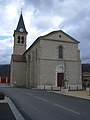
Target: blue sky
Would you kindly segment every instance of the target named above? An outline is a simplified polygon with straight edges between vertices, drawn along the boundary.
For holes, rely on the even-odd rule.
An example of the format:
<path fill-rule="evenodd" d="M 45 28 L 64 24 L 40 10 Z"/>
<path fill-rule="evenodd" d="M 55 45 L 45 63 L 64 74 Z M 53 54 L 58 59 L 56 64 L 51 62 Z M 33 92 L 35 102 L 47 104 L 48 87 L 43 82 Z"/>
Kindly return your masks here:
<path fill-rule="evenodd" d="M 0 36 L 0 40 L 2 40 L 7 39 L 12 37 L 10 36 Z"/>
<path fill-rule="evenodd" d="M 22 8 L 25 25 L 28 32 L 27 41 L 27 48 L 33 43 L 36 38 L 49 32 L 57 30 L 61 30 L 60 29 L 64 31 L 79 41 L 80 41 L 79 47 L 81 55 L 81 61 L 86 63 L 90 63 L 90 51 L 89 53 L 90 45 L 90 32 L 89 28 L 90 24 L 90 0 L 46 0 L 0 0 L 0 64 L 6 64 L 10 63 L 11 55 L 13 52 L 13 33 L 16 28 L 20 15 L 21 11 L 21 7 Z"/>

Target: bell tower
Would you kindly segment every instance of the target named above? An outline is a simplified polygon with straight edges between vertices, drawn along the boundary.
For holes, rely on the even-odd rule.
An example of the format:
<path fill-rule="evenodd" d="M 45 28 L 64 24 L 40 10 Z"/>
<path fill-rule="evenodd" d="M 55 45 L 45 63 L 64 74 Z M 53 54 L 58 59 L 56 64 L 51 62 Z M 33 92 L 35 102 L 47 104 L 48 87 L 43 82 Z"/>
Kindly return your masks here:
<path fill-rule="evenodd" d="M 25 52 L 26 48 L 26 44 L 27 36 L 28 32 L 26 30 L 23 18 L 22 11 L 18 22 L 18 24 L 16 30 L 14 30 L 14 35 L 13 33 L 14 38 L 14 42 L 13 53 L 15 55 L 21 55 Z"/>

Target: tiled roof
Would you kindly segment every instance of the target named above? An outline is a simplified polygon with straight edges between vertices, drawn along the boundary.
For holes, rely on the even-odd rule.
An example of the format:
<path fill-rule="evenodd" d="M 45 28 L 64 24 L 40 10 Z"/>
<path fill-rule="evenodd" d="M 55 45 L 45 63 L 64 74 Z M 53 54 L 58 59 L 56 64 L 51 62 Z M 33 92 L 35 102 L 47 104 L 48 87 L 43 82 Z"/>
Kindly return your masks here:
<path fill-rule="evenodd" d="M 26 62 L 26 59 L 24 55 L 12 55 L 12 60 L 15 62 Z"/>
<path fill-rule="evenodd" d="M 90 76 L 90 72 L 83 72 L 82 75 L 85 76 Z"/>

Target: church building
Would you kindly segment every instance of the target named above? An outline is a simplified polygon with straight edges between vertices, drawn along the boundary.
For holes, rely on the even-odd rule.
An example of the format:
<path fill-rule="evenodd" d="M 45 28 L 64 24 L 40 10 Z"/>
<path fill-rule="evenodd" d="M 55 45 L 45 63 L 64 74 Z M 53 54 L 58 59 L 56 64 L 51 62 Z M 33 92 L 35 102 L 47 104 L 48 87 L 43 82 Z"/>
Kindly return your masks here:
<path fill-rule="evenodd" d="M 21 13 L 16 30 L 14 30 L 14 35 L 13 33 L 14 40 L 13 53 L 11 57 L 11 75 L 10 79 L 12 87 L 13 86 L 22 86 L 32 88 L 42 88 L 46 86 L 61 87 L 63 87 L 66 79 L 68 82 L 68 87 L 77 87 L 81 88 L 82 84 L 81 73 L 81 67 L 80 54 L 80 50 L 78 50 L 78 47 L 79 41 L 78 41 L 67 34 L 61 30 L 55 31 L 53 31 L 43 36 L 38 37 L 28 49 L 26 51 L 27 35 L 29 31 L 27 33 L 25 26 L 22 13 Z"/>

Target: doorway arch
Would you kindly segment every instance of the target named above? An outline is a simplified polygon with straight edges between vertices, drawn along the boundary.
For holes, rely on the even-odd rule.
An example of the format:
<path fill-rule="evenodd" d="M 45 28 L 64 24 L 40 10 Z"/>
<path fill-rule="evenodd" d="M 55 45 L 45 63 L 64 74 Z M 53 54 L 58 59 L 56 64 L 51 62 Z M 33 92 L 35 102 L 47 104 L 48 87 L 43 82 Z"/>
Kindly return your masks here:
<path fill-rule="evenodd" d="M 64 65 L 58 65 L 56 68 L 56 83 L 55 81 L 56 87 L 60 87 L 64 86 L 64 73 L 65 69 Z"/>

